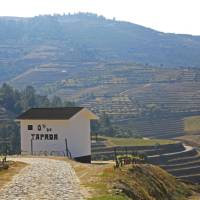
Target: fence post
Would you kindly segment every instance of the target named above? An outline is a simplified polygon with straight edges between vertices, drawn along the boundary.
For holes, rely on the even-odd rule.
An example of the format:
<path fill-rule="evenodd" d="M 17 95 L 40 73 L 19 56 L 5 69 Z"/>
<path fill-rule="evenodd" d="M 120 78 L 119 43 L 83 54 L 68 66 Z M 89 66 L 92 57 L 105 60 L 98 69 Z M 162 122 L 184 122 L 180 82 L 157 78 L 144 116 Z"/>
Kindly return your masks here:
<path fill-rule="evenodd" d="M 72 158 L 71 152 L 69 151 L 68 147 L 68 143 L 67 138 L 65 138 L 66 150 L 67 156 L 68 158 Z"/>
<path fill-rule="evenodd" d="M 114 159 L 116 163 L 116 167 L 117 165 L 117 156 L 116 147 L 114 147 Z"/>
<path fill-rule="evenodd" d="M 67 138 L 65 138 L 66 151 L 67 157 L 69 157 L 69 153 L 68 148 Z"/>
<path fill-rule="evenodd" d="M 31 137 L 31 155 L 33 155 L 33 139 Z"/>
<path fill-rule="evenodd" d="M 98 133 L 94 134 L 96 135 L 96 143 L 98 140 Z"/>
<path fill-rule="evenodd" d="M 126 158 L 128 156 L 128 152 L 126 151 L 128 151 L 126 146 L 125 148 L 126 154 Z"/>

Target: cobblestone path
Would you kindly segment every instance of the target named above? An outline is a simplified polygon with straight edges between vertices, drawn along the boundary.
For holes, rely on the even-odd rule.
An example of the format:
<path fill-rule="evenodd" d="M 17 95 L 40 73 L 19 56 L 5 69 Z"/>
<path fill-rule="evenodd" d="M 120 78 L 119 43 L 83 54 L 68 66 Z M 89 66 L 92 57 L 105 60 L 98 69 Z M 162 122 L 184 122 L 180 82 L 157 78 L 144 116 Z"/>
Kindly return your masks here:
<path fill-rule="evenodd" d="M 13 158 L 12 160 L 24 162 L 30 164 L 23 169 L 22 169 L 20 173 L 15 176 L 10 183 L 0 190 L 0 200 L 69 200 L 75 200 L 84 199 L 82 190 L 79 184 L 79 181 L 74 171 L 71 166 L 67 162 L 63 161 L 44 158 Z"/>

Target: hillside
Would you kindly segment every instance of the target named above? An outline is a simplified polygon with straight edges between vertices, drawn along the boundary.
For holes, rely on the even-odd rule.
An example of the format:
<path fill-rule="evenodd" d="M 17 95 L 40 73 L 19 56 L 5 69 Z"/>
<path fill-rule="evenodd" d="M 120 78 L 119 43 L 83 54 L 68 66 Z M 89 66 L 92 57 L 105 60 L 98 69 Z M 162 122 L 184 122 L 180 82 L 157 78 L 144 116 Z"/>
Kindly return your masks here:
<path fill-rule="evenodd" d="M 196 36 L 171 34 L 163 33 L 131 23 L 105 19 L 104 17 L 86 13 L 80 13 L 73 15 L 67 15 L 41 16 L 30 18 L 0 17 L 0 83 L 6 82 L 15 87 L 21 89 L 28 85 L 34 86 L 41 95 L 46 95 L 51 98 L 56 95 L 67 101 L 72 101 L 78 105 L 87 107 L 99 115 L 106 113 L 113 122 L 120 122 L 120 129 L 128 127 L 128 135 L 140 135 L 153 137 L 168 138 L 184 135 L 183 116 L 199 115 L 200 97 L 200 76 L 199 61 L 200 37 Z"/>
<path fill-rule="evenodd" d="M 83 165 L 75 163 L 72 163 L 78 176 L 79 176 L 82 184 L 87 187 L 92 188 L 92 196 L 91 200 L 113 200 L 117 199 L 122 200 L 134 199 L 143 200 L 161 200 L 165 199 L 172 200 L 186 200 L 190 196 L 194 194 L 194 191 L 198 191 L 197 187 L 192 185 L 181 182 L 171 175 L 157 166 L 145 164 L 132 165 L 128 165 L 119 169 L 114 170 L 112 164 L 102 165 Z"/>
<path fill-rule="evenodd" d="M 189 187 L 178 181 L 172 176 L 167 173 L 163 170 L 158 167 L 150 165 L 136 165 L 134 166 L 125 168 L 118 172 L 116 179 L 116 187 L 122 190 L 126 195 L 132 199 L 150 200 L 157 199 L 155 200 L 172 199 L 182 199 L 182 200 L 191 194 Z"/>
<path fill-rule="evenodd" d="M 85 13 L 80 13 L 73 15 L 67 15 L 41 16 L 30 18 L 2 17 L 0 19 L 0 64 L 1 70 L 0 81 L 5 81 L 18 75 L 28 69 L 34 69 L 40 66 L 66 66 L 85 62 L 120 61 L 133 61 L 146 64 L 152 64 L 168 66 L 194 66 L 199 67 L 200 58 L 198 53 L 200 49 L 200 37 L 196 36 L 165 33 L 159 32 L 136 24 L 113 20 L 108 20 L 101 16 Z"/>
<path fill-rule="evenodd" d="M 200 111 L 199 107 L 200 105 L 200 69 L 196 68 L 170 68 L 146 66 L 133 63 L 121 62 L 114 62 L 110 63 L 102 62 L 90 62 L 86 63 L 77 63 L 72 65 L 60 66 L 41 66 L 27 71 L 9 81 L 9 84 L 21 89 L 26 85 L 33 85 L 41 95 L 46 95 L 50 97 L 56 95 L 67 101 L 71 101 L 77 104 L 88 108 L 96 113 L 100 116 L 104 113 L 109 116 L 111 121 L 117 121 L 116 125 L 120 125 L 120 129 L 126 127 L 131 131 L 131 135 L 142 135 L 146 137 L 161 137 L 170 138 L 182 135 L 184 134 L 184 127 L 183 118 L 189 116 L 198 115 Z"/>

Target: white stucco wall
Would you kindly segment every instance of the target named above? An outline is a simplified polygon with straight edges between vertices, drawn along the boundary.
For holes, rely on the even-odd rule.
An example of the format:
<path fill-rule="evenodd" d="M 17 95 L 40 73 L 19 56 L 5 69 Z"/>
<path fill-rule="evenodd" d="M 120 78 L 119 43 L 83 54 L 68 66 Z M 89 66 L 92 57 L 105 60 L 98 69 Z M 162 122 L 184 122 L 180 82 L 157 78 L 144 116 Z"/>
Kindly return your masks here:
<path fill-rule="evenodd" d="M 84 116 L 84 113 L 80 112 L 68 120 L 20 120 L 21 134 L 21 149 L 22 153 L 31 153 L 31 138 L 32 138 L 31 134 L 58 134 L 58 140 L 45 140 L 44 138 L 41 140 L 33 140 L 33 152 L 47 151 L 48 152 L 56 151 L 61 153 L 64 152 L 66 153 L 65 138 L 67 138 L 68 143 L 68 147 L 73 157 L 79 157 L 84 156 L 91 155 L 91 151 L 90 130 L 90 120 Z M 28 125 L 33 125 L 33 130 L 28 130 Z M 42 131 L 38 131 L 38 125 L 42 125 Z M 47 128 L 51 128 L 51 132 L 47 132 Z M 43 125 L 45 125 L 45 128 L 43 128 Z"/>

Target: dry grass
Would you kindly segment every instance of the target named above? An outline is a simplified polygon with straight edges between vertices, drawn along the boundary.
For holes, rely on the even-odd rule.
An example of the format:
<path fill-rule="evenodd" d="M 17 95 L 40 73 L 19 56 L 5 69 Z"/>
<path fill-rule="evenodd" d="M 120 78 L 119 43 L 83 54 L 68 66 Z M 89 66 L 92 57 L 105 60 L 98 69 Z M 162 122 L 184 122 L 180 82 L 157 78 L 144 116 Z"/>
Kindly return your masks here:
<path fill-rule="evenodd" d="M 200 136 L 198 135 L 185 135 L 183 136 L 175 138 L 178 139 L 178 140 L 183 142 L 188 145 L 195 147 L 199 147 L 200 145 Z"/>
<path fill-rule="evenodd" d="M 99 196 L 106 195 L 107 193 L 107 185 L 102 181 L 101 177 L 104 171 L 104 170 L 111 169 L 109 168 L 113 169 L 113 164 L 111 163 L 107 163 L 109 164 L 98 162 L 100 163 L 95 162 L 97 163 L 88 164 L 78 163 L 74 161 L 70 161 L 70 162 L 74 169 L 81 182 L 81 183 L 87 190 L 89 195 L 87 196 L 91 198 L 95 196 Z"/>
<path fill-rule="evenodd" d="M 72 161 L 70 161 L 78 176 L 83 186 L 87 188 L 90 195 L 89 198 L 92 200 L 125 200 L 130 199 L 123 192 L 119 193 L 116 193 L 118 187 L 124 182 L 126 189 L 131 191 L 133 196 L 137 197 L 136 200 L 140 195 L 141 199 L 146 199 L 150 200 L 155 198 L 160 200 L 168 195 L 169 199 L 174 196 L 173 200 L 182 199 L 189 199 L 187 197 L 192 194 L 193 186 L 184 184 L 177 180 L 166 172 L 158 167 L 150 165 L 134 165 L 129 172 L 130 166 L 125 167 L 120 170 L 114 170 L 112 162 L 107 164 L 103 163 L 83 164 Z"/>
<path fill-rule="evenodd" d="M 20 162 L 11 162 L 9 168 L 10 169 L 5 170 L 1 170 L 0 173 L 0 189 L 10 181 L 12 181 L 10 180 L 14 177 L 13 176 L 20 172 L 20 170 L 26 166 L 27 164 Z"/>
<path fill-rule="evenodd" d="M 87 191 L 87 195 L 88 199 L 93 200 L 127 200 L 127 199 L 123 194 L 121 195 L 115 195 L 112 191 L 112 185 L 114 178 L 115 175 L 114 170 L 114 163 L 112 162 L 100 162 L 102 161 L 96 162 L 92 162 L 92 164 L 85 164 L 76 162 L 72 160 L 68 160 L 74 169 L 77 175 L 80 180 L 81 184 Z"/>
<path fill-rule="evenodd" d="M 172 176 L 167 173 L 163 170 L 155 166 L 147 165 L 138 165 L 134 166 L 132 172 L 128 172 L 129 166 L 125 167 L 120 170 L 114 170 L 113 163 L 102 163 L 84 164 L 78 163 L 74 161 L 69 161 L 75 170 L 83 186 L 87 188 L 90 195 L 88 197 L 92 200 L 125 200 L 130 199 L 123 192 L 119 193 L 116 193 L 117 189 L 113 189 L 117 184 L 121 185 L 122 182 L 127 183 L 127 187 L 132 191 L 133 195 L 139 197 L 135 194 L 137 194 L 143 198 L 140 199 L 146 199 L 150 200 L 155 198 L 155 195 L 158 199 L 162 199 L 170 190 L 170 195 L 174 196 L 175 196 L 174 200 L 179 199 L 186 199 L 191 193 L 191 186 L 188 186 L 178 181 Z M 151 195 L 152 188 L 152 184 L 155 191 Z"/>
<path fill-rule="evenodd" d="M 194 195 L 187 200 L 199 200 L 200 199 L 200 195 Z"/>

